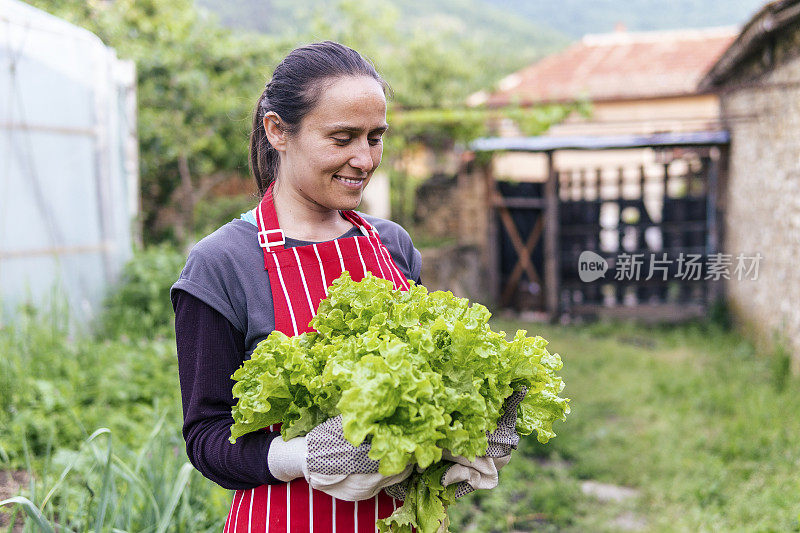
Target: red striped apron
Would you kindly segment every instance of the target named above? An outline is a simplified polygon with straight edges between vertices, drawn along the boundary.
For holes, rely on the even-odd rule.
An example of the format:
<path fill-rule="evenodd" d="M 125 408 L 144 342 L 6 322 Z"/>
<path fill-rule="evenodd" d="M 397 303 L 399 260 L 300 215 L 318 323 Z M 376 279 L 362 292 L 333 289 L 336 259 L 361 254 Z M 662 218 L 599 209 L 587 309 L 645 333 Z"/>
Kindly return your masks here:
<path fill-rule="evenodd" d="M 345 269 L 356 282 L 370 272 L 375 276 L 392 281 L 395 289 L 408 290 L 409 284 L 392 259 L 375 229 L 352 210 L 341 212 L 342 216 L 360 229 L 362 235 L 293 248 L 284 248 L 284 238 L 277 219 L 270 186 L 257 208 L 258 238 L 264 252 L 265 268 L 269 274 L 275 313 L 275 329 L 291 336 L 313 330 L 308 325 L 315 313 L 320 301 L 327 296 L 327 288 Z M 389 516 L 399 503 L 382 491 L 372 499 L 354 502 L 344 501 L 312 488 L 302 477 L 287 483 L 261 486 L 235 492 L 223 533 L 292 533 L 296 532 L 331 533 L 347 533 L 376 532 L 376 520 Z"/>

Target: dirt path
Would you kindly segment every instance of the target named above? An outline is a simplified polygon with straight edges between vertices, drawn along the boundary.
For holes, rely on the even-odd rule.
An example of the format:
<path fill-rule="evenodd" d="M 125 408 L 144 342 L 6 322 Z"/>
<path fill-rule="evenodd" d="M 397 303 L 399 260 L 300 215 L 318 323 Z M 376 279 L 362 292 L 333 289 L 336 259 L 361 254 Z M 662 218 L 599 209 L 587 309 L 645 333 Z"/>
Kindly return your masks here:
<path fill-rule="evenodd" d="M 581 490 L 583 494 L 594 497 L 601 502 L 613 502 L 618 503 L 633 499 L 638 498 L 640 494 L 638 490 L 626 487 L 594 481 L 586 481 L 581 484 Z M 626 511 L 617 516 L 611 524 L 620 531 L 643 531 L 647 526 L 646 520 L 632 512 Z"/>
<path fill-rule="evenodd" d="M 27 486 L 30 480 L 27 471 L 21 470 L 10 471 L 4 470 L 0 470 L 0 501 L 18 495 L 23 487 Z M 0 527 L 8 529 L 10 520 L 11 506 L 4 506 L 0 511 Z M 22 531 L 22 518 L 21 513 L 18 513 L 13 530 L 14 533 L 18 533 Z"/>

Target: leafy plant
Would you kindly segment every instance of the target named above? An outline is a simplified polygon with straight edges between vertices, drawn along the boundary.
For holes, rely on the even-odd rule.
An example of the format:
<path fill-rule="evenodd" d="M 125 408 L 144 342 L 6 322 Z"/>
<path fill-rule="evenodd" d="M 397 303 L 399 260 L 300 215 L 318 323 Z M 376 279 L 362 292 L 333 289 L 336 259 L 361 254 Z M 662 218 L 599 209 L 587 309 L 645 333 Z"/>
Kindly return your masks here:
<path fill-rule="evenodd" d="M 169 296 L 169 288 L 177 280 L 185 261 L 185 255 L 175 248 L 164 244 L 156 246 L 151 246 L 137 253 L 126 265 L 116 289 L 110 293 L 105 302 L 105 312 L 101 318 L 98 331 L 99 335 L 105 337 L 153 338 L 158 337 L 169 337 L 174 334 L 174 315 Z"/>
<path fill-rule="evenodd" d="M 520 329 L 509 343 L 504 332 L 493 332 L 487 324 L 490 314 L 485 307 L 441 291 L 429 293 L 425 287 L 413 284 L 408 291 L 393 291 L 391 282 L 369 275 L 355 283 L 346 271 L 333 284 L 310 324 L 316 331 L 292 337 L 275 331 L 259 344 L 250 359 L 234 373 L 233 395 L 240 399 L 233 409 L 232 443 L 241 435 L 279 422 L 284 440 L 305 434 L 327 418 L 342 414 L 345 437 L 356 447 L 369 437 L 371 441 L 370 458 L 380 461 L 380 472 L 386 476 L 401 472 L 410 462 L 429 470 L 412 476 L 410 495 L 403 507 L 383 524 L 395 531 L 407 531 L 412 524 L 424 532 L 433 531 L 445 517 L 445 506 L 453 501 L 453 486 L 446 490 L 437 479 L 448 465 L 442 462 L 442 449 L 472 459 L 487 452 L 486 432 L 495 431 L 506 398 L 525 385 L 530 391 L 518 409 L 517 431 L 525 436 L 535 430 L 541 443 L 554 436 L 551 425 L 569 412 L 568 400 L 558 397 L 564 382 L 555 374 L 561 367 L 560 357 L 547 351 L 542 337 L 529 337 Z"/>
<path fill-rule="evenodd" d="M 148 314 L 143 310 L 126 310 L 124 326 L 132 337 L 104 338 L 71 335 L 67 323 L 56 309 L 49 312 L 25 306 L 16 315 L 14 324 L 0 330 L 0 450 L 10 468 L 24 467 L 25 444 L 34 458 L 44 457 L 52 447 L 75 447 L 88 437 L 93 427 L 104 426 L 113 430 L 118 443 L 134 446 L 152 424 L 152 415 L 163 406 L 173 406 L 171 413 L 179 412 L 180 397 L 174 336 L 165 336 L 171 332 L 171 317 L 164 337 L 153 339 L 143 338 L 144 334 L 151 335 L 153 330 L 137 327 L 135 321 Z M 169 301 L 165 289 L 160 298 Z M 172 423 L 179 426 L 179 416 Z"/>
<path fill-rule="evenodd" d="M 168 530 L 195 531 L 218 531 L 222 526 L 218 517 L 225 511 L 209 505 L 212 492 L 220 489 L 198 475 L 184 457 L 174 452 L 181 439 L 180 435 L 165 428 L 166 415 L 162 415 L 152 426 L 151 432 L 138 449 L 131 449 L 113 445 L 111 431 L 101 427 L 82 442 L 77 450 L 61 449 L 47 458 L 41 480 L 32 483 L 26 493 L 0 501 L 0 507 L 21 509 L 27 516 L 25 531 L 53 532 L 58 531 L 150 531 L 162 533 Z M 97 441 L 104 437 L 106 446 L 98 446 Z M 60 470 L 59 474 L 50 473 L 54 467 Z M 34 471 L 29 474 L 34 480 Z"/>

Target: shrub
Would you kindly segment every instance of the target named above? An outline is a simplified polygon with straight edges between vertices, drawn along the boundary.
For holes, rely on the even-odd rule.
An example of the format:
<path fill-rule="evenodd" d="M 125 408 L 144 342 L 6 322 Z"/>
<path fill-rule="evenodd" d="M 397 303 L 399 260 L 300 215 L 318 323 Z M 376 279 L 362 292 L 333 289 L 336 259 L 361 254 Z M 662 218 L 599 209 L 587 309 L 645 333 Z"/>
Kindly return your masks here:
<path fill-rule="evenodd" d="M 133 338 L 153 338 L 161 336 L 172 336 L 174 332 L 174 316 L 168 290 L 177 279 L 185 263 L 185 255 L 177 249 L 168 245 L 157 245 L 136 253 L 134 257 L 125 267 L 117 288 L 110 293 L 105 302 L 105 309 L 97 329 L 97 335 L 116 338 L 124 335 Z"/>

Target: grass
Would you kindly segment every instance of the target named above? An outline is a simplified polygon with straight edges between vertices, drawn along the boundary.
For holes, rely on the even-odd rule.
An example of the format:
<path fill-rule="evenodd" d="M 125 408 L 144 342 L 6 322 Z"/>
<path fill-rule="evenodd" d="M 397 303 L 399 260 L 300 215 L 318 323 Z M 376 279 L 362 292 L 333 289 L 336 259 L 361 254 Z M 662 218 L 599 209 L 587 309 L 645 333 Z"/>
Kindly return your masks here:
<path fill-rule="evenodd" d="M 0 530 L 16 531 L 11 524 L 27 515 L 24 531 L 113 531 L 219 531 L 223 526 L 231 494 L 195 472 L 186 458 L 181 430 L 181 410 L 174 336 L 154 335 L 155 327 L 135 334 L 132 327 L 117 337 L 71 337 L 62 307 L 44 312 L 22 306 L 13 323 L 0 329 L 0 470 L 10 473 L 27 472 L 27 485 L 0 503 Z M 12 485 L 0 490 L 6 496 Z"/>
<path fill-rule="evenodd" d="M 497 321 L 493 327 L 511 332 L 520 327 L 549 339 L 549 350 L 560 353 L 564 362 L 563 376 L 567 385 L 563 394 L 572 399 L 572 412 L 565 423 L 556 423 L 557 437 L 544 446 L 528 437 L 509 467 L 501 473 L 501 485 L 494 491 L 470 496 L 453 510 L 463 531 L 618 531 L 628 528 L 646 531 L 797 531 L 800 508 L 800 447 L 796 446 L 800 435 L 800 383 L 787 375 L 784 354 L 760 354 L 745 340 L 714 325 L 694 323 L 677 327 L 641 327 L 625 324 L 600 324 L 565 327 Z M 636 489 L 640 496 L 620 502 L 602 502 L 581 492 L 581 482 L 592 480 Z"/>

